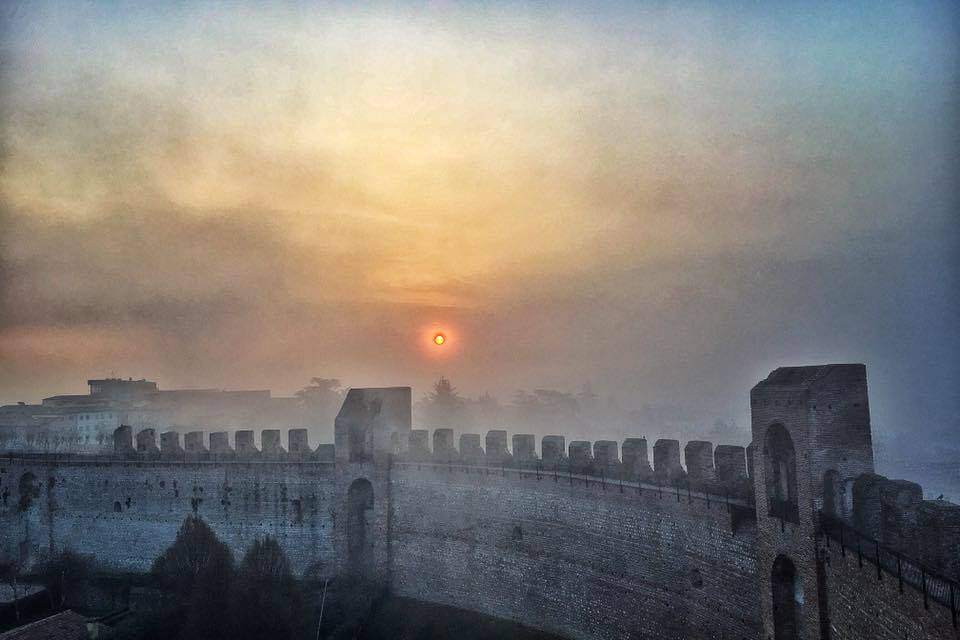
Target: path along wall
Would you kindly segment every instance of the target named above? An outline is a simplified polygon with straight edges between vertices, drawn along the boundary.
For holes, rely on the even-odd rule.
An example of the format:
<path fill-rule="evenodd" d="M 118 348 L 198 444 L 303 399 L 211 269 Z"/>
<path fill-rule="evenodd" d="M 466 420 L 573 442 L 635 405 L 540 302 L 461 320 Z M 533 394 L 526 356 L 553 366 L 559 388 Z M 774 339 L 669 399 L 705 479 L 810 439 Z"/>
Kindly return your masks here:
<path fill-rule="evenodd" d="M 878 575 L 875 565 L 858 557 L 855 551 L 848 549 L 842 554 L 838 544 L 833 543 L 828 553 L 829 561 L 824 565 L 829 611 L 830 639 L 838 640 L 959 640 L 960 632 L 952 621 L 950 608 L 928 596 L 925 605 L 922 591 L 908 584 L 900 585 L 896 576 L 886 573 Z"/>
<path fill-rule="evenodd" d="M 393 465 L 392 589 L 401 595 L 474 610 L 575 638 L 758 638 L 759 631 L 753 522 L 740 522 L 735 534 L 731 515 L 723 501 L 707 502 L 670 491 L 620 489 L 617 483 L 557 480 L 550 474 L 518 476 L 517 471 L 496 472 L 406 464 Z"/>

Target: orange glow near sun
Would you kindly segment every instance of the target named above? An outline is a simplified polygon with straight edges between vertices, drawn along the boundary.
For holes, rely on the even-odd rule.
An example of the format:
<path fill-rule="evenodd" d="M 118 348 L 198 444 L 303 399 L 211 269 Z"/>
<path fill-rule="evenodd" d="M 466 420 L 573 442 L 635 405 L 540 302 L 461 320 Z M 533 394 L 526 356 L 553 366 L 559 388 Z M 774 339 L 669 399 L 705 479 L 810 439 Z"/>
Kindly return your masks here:
<path fill-rule="evenodd" d="M 463 346 L 463 341 L 457 329 L 448 322 L 435 322 L 421 327 L 421 331 L 417 337 L 417 343 L 422 356 L 431 360 L 444 361 L 460 357 Z"/>

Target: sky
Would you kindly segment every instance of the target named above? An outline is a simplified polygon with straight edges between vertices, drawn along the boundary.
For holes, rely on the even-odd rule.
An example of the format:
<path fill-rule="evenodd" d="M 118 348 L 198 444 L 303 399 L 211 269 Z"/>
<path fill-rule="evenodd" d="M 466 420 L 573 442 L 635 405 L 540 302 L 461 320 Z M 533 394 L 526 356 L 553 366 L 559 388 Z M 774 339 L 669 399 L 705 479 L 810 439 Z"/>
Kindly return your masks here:
<path fill-rule="evenodd" d="M 467 395 L 542 388 L 576 391 L 586 384 L 626 406 L 678 407 L 706 425 L 718 418 L 749 424 L 748 389 L 776 366 L 863 361 L 868 368 L 874 431 L 918 446 L 960 441 L 960 300 L 958 296 L 958 11 L 947 2 L 551 4 L 429 2 L 417 4 L 64 3 L 6 3 L 0 45 L 0 404 L 84 390 L 86 378 L 114 375 L 157 379 L 163 387 L 269 388 L 288 395 L 316 376 L 341 378 L 349 386 L 413 385 L 418 395 L 443 374 Z M 429 342 L 436 330 L 449 337 L 443 348 Z"/>

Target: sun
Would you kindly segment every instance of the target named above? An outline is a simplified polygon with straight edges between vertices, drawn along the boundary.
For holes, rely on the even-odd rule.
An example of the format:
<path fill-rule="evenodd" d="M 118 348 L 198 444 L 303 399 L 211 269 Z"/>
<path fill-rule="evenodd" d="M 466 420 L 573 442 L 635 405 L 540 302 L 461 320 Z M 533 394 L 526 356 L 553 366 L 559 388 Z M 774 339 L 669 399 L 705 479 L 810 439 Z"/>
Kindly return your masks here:
<path fill-rule="evenodd" d="M 438 346 L 442 346 L 446 341 L 445 335 L 441 333 L 436 333 L 433 338 L 433 342 Z"/>

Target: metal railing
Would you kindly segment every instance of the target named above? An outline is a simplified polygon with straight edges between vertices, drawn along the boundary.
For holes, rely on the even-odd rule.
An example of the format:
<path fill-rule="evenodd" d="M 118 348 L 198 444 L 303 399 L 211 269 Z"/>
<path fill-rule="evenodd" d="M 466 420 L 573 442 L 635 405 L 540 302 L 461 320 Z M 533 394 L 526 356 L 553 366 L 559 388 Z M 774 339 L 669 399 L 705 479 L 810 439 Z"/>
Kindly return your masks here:
<path fill-rule="evenodd" d="M 929 600 L 934 600 L 950 609 L 954 628 L 958 626 L 958 606 L 960 606 L 960 583 L 939 573 L 868 536 L 836 517 L 821 512 L 819 514 L 819 532 L 824 538 L 828 550 L 831 539 L 839 544 L 841 555 L 856 554 L 859 566 L 863 567 L 865 561 L 874 566 L 878 580 L 883 580 L 885 575 L 897 580 L 900 592 L 903 593 L 904 583 L 922 592 L 924 608 L 929 608 Z"/>

